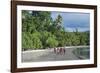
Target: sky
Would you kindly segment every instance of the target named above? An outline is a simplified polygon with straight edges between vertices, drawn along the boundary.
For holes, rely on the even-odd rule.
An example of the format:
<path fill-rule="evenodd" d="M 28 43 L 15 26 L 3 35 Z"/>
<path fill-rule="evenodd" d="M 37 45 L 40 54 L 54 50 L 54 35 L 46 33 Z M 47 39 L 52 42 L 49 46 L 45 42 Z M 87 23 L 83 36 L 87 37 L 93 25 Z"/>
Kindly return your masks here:
<path fill-rule="evenodd" d="M 53 19 L 54 20 L 58 15 L 59 13 L 62 17 L 62 19 L 65 30 L 71 32 L 75 31 L 77 28 L 79 32 L 89 31 L 90 29 L 90 14 L 89 13 L 85 13 L 71 12 L 51 12 L 51 16 Z"/>

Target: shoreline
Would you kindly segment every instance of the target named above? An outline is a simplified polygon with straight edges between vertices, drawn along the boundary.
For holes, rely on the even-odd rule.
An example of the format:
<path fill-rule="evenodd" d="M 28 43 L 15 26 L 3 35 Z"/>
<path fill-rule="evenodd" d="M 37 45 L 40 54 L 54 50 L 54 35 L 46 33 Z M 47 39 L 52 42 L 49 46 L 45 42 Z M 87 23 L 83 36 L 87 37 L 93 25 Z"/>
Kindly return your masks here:
<path fill-rule="evenodd" d="M 54 48 L 50 48 L 48 49 L 44 49 L 32 50 L 34 49 L 30 50 L 22 51 L 22 53 L 35 52 L 48 51 L 52 51 L 53 49 Z M 86 46 L 70 46 L 62 47 L 63 48 L 67 48 L 65 49 L 70 48 L 87 48 L 91 46 L 88 45 Z M 58 48 L 60 48 L 59 46 Z"/>

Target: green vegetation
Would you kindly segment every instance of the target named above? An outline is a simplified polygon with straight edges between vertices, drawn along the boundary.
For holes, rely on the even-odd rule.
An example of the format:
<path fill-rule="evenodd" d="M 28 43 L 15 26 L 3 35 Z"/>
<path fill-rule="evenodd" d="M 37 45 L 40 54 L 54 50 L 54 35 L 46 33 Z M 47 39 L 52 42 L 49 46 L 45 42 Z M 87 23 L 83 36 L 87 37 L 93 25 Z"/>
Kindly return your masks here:
<path fill-rule="evenodd" d="M 55 47 L 70 46 L 85 45 L 89 45 L 89 34 L 88 30 L 87 32 L 78 32 L 78 30 L 77 28 L 75 32 L 69 32 L 64 29 L 61 15 L 58 15 L 55 19 L 55 20 L 52 19 L 51 14 L 50 12 L 36 11 L 29 11 L 23 10 L 22 13 L 22 47 L 23 49 L 21 50 L 36 49 L 45 49 L 51 47 L 49 48 Z"/>

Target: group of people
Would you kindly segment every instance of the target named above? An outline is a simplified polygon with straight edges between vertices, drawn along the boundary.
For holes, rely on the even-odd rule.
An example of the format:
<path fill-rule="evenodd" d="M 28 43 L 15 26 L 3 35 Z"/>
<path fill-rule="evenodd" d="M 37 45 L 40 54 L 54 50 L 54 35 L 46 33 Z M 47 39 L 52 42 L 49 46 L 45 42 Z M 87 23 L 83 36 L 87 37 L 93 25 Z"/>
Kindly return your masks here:
<path fill-rule="evenodd" d="M 59 54 L 64 55 L 66 51 L 65 48 L 59 47 L 58 48 L 54 48 L 54 52 L 55 54 Z"/>

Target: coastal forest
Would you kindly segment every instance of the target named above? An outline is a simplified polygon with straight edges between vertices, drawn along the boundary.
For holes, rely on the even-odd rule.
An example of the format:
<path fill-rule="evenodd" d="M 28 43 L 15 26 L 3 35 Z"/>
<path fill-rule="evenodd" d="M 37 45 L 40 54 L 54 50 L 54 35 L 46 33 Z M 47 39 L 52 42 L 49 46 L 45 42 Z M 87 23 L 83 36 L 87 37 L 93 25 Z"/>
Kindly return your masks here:
<path fill-rule="evenodd" d="M 79 46 L 81 45 L 85 46 L 91 44 L 89 43 L 90 39 L 90 35 L 89 31 L 80 32 L 78 29 L 77 27 L 76 30 L 72 32 L 66 30 L 67 28 L 65 30 L 64 25 L 62 20 L 63 18 L 59 13 L 55 19 L 54 20 L 51 16 L 51 12 L 49 11 L 36 11 L 22 10 L 22 49 L 23 51 L 27 50 L 40 49 L 44 49 L 58 47 L 73 46 Z"/>

